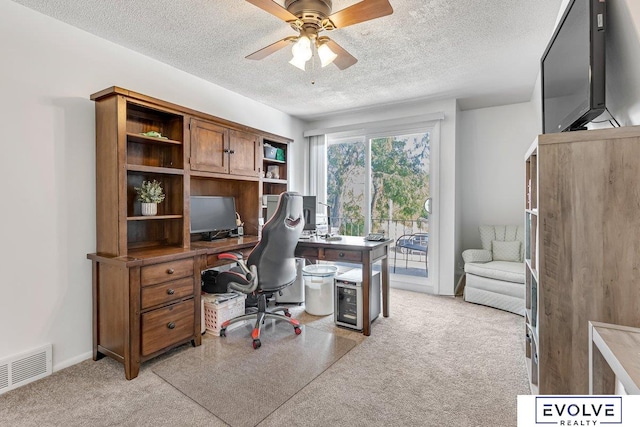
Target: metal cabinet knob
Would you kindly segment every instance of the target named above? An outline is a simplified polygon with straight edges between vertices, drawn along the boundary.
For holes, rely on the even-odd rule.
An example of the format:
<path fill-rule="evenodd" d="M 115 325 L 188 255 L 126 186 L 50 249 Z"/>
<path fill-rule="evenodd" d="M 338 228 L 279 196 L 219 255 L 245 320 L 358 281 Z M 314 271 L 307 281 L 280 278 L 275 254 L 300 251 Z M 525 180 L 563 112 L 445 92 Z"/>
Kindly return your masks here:
<path fill-rule="evenodd" d="M 340 256 L 341 258 L 345 256 L 344 252 L 340 252 L 339 254 L 339 258 Z"/>
<path fill-rule="evenodd" d="M 167 324 L 168 329 L 174 329 L 175 327 L 175 323 L 173 322 L 171 322 Z"/>
<path fill-rule="evenodd" d="M 171 288 L 167 290 L 167 294 L 172 295 L 175 293 L 174 289 Z"/>
<path fill-rule="evenodd" d="M 167 268 L 167 274 L 174 274 L 174 270 L 173 268 L 169 268 L 168 270 Z"/>

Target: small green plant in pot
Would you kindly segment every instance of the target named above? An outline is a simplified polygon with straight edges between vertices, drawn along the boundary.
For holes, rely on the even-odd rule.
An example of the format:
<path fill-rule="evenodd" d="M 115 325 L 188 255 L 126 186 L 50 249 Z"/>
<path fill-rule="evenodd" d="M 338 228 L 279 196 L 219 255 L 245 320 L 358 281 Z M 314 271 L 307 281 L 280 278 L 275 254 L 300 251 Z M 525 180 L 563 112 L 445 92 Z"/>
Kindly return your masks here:
<path fill-rule="evenodd" d="M 155 180 L 151 181 L 143 181 L 140 187 L 134 187 L 135 190 L 138 196 L 138 200 L 142 203 L 142 215 L 147 216 L 152 216 L 157 214 L 157 204 L 161 202 L 166 198 L 160 183 Z"/>

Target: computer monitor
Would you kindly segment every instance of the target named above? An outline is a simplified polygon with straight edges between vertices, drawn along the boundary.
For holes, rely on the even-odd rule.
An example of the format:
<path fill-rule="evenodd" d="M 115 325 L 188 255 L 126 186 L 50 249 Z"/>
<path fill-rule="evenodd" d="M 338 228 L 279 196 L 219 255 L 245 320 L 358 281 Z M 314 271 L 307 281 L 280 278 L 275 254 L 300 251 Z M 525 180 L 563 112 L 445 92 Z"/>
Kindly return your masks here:
<path fill-rule="evenodd" d="M 265 196 L 266 200 L 266 213 L 265 222 L 267 222 L 273 215 L 276 211 L 278 204 L 280 195 L 267 195 Z"/>
<path fill-rule="evenodd" d="M 226 237 L 228 232 L 237 228 L 236 221 L 236 215 L 235 200 L 233 197 L 213 196 L 192 196 L 190 199 L 190 233 L 208 233 L 209 238 Z"/>
<path fill-rule="evenodd" d="M 304 230 L 316 231 L 316 207 L 317 205 L 316 196 L 303 196 L 303 214 L 305 221 Z"/>
<path fill-rule="evenodd" d="M 305 222 L 304 230 L 311 231 L 316 231 L 316 207 L 317 205 L 316 196 L 303 196 L 303 215 Z M 280 195 L 266 195 L 266 221 L 270 219 L 276 211 Z"/>

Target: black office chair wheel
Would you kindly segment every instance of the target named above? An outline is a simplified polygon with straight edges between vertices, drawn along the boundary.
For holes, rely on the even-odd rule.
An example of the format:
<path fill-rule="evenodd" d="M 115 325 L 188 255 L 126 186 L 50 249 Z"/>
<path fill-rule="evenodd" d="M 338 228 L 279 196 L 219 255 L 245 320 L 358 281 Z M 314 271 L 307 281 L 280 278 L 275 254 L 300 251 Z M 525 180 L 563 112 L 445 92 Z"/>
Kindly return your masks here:
<path fill-rule="evenodd" d="M 254 349 L 257 349 L 261 347 L 261 341 L 258 339 L 254 339 L 252 344 Z"/>
<path fill-rule="evenodd" d="M 295 328 L 294 326 L 294 331 L 296 335 L 300 335 L 301 334 L 301 330 L 300 328 L 296 326 Z"/>
<path fill-rule="evenodd" d="M 221 329 L 220 332 L 219 336 L 222 337 L 226 337 L 226 329 Z"/>

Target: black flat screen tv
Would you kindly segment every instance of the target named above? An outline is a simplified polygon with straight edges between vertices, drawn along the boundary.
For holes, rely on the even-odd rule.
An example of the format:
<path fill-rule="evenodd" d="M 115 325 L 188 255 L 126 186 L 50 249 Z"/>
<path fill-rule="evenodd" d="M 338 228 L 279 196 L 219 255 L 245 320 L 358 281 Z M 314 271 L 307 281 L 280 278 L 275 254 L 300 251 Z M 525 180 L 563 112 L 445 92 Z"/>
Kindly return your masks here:
<path fill-rule="evenodd" d="M 571 0 L 556 29 L 541 59 L 542 107 L 542 119 L 543 133 L 563 132 L 582 129 L 605 110 L 605 0 Z"/>
<path fill-rule="evenodd" d="M 211 237 L 215 238 L 214 233 L 228 232 L 237 228 L 236 221 L 236 215 L 235 200 L 233 197 L 211 196 L 192 196 L 190 199 L 190 233 L 212 233 Z"/>

